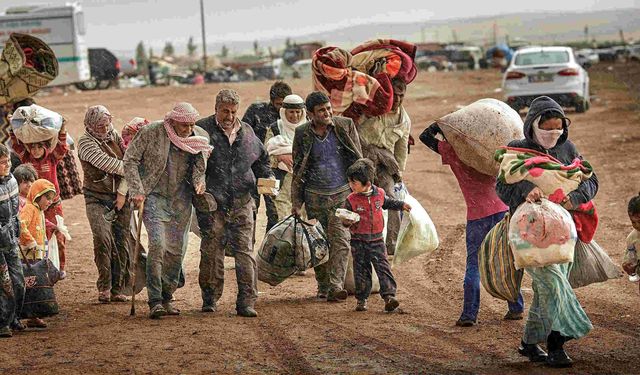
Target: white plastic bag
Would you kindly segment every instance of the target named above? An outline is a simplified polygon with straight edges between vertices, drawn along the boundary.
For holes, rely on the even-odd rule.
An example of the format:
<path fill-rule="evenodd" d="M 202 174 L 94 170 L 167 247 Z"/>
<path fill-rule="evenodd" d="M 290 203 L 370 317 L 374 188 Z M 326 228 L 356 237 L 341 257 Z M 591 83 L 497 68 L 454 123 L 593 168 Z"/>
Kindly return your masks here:
<path fill-rule="evenodd" d="M 59 215 L 55 215 L 56 220 L 57 228 L 65 238 L 67 241 L 71 240 L 71 237 L 67 227 L 64 223 L 64 219 L 63 217 Z"/>
<path fill-rule="evenodd" d="M 494 158 L 495 151 L 501 146 L 505 146 L 512 140 L 524 138 L 523 131 L 523 122 L 518 113 L 502 101 L 490 98 L 486 98 L 477 101 L 439 119 L 437 123 L 448 141 L 453 147 L 457 155 L 463 163 L 475 169 L 481 173 L 494 176 L 498 173 L 499 165 Z"/>
<path fill-rule="evenodd" d="M 525 202 L 519 206 L 511 218 L 509 226 L 509 241 L 514 257 L 514 262 L 516 269 L 528 267 L 541 267 L 553 264 L 559 264 L 573 262 L 577 236 L 576 228 L 570 213 L 561 206 L 546 199 L 542 199 L 542 201 L 533 203 Z"/>
<path fill-rule="evenodd" d="M 55 267 L 59 270 L 60 270 L 60 263 L 58 245 L 57 239 L 55 235 L 52 235 L 50 240 L 48 240 L 46 244 L 47 248 L 46 254 L 45 258 L 48 258 Z"/>
<path fill-rule="evenodd" d="M 397 199 L 401 200 L 413 207 L 409 213 L 403 211 L 395 253 L 391 265 L 396 266 L 410 259 L 423 254 L 429 254 L 437 249 L 439 245 L 439 240 L 435 226 L 427 212 L 419 202 L 413 197 L 412 197 L 404 186 L 396 192 Z"/>
<path fill-rule="evenodd" d="M 57 135 L 62 125 L 63 119 L 61 115 L 46 108 L 33 104 L 34 105 L 20 107 L 14 112 L 10 122 L 14 133 L 18 139 L 24 143 L 34 143 L 48 141 L 52 140 L 51 147 L 53 148 L 57 142 Z"/>

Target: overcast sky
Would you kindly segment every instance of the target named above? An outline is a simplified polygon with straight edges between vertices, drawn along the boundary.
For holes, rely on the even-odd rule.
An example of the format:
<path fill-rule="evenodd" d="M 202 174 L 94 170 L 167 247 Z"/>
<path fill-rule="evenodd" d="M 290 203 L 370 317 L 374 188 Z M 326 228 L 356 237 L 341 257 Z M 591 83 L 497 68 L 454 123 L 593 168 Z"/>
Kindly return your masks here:
<path fill-rule="evenodd" d="M 349 26 L 374 22 L 409 22 L 496 15 L 510 13 L 540 11 L 562 11 L 581 12 L 623 8 L 640 8 L 640 0 L 560 0 L 511 1 L 485 0 L 469 2 L 453 1 L 399 0 L 386 1 L 374 0 L 298 0 L 282 1 L 248 0 L 204 0 L 208 44 L 229 41 L 252 41 L 307 34 Z M 133 50 L 140 39 L 155 48 L 162 47 L 167 40 L 183 45 L 191 35 L 196 43 L 201 43 L 200 14 L 200 0 L 85 0 L 80 2 L 85 12 L 87 33 L 86 38 L 89 47 L 101 46 L 116 50 Z M 7 7 L 32 3 L 28 0 L 1 0 L 0 5 L 2 12 Z M 34 3 L 65 4 L 65 0 L 36 1 Z"/>

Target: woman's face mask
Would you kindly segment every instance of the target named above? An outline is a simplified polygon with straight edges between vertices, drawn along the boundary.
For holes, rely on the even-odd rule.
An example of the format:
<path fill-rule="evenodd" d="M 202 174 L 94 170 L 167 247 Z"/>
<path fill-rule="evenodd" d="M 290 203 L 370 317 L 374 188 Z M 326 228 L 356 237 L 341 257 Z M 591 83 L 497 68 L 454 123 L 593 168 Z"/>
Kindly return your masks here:
<path fill-rule="evenodd" d="M 564 131 L 563 126 L 563 120 L 558 118 L 553 118 L 548 120 L 541 124 L 537 120 L 533 127 L 534 131 L 534 137 L 537 143 L 541 145 L 544 149 L 550 149 L 556 146 L 558 140 L 562 135 Z"/>

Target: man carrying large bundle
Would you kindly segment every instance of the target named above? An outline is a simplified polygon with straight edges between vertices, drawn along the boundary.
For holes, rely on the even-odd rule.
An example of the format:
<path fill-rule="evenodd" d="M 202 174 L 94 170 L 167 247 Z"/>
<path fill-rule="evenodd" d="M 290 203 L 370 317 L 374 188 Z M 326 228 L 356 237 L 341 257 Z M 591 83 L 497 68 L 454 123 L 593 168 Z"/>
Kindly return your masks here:
<path fill-rule="evenodd" d="M 179 315 L 180 311 L 171 304 L 173 294 L 177 288 L 185 249 L 184 242 L 187 238 L 192 211 L 192 199 L 194 191 L 199 195 L 204 193 L 206 161 L 212 149 L 206 131 L 193 125 L 200 115 L 190 103 L 179 103 L 165 115 L 164 120 L 153 123 L 141 129 L 126 151 L 124 157 L 125 178 L 133 201 L 138 205 L 144 202 L 143 219 L 149 235 L 149 245 L 147 263 L 147 286 L 150 311 L 150 318 L 157 319 L 164 315 Z"/>
<path fill-rule="evenodd" d="M 311 121 L 296 128 L 293 144 L 293 155 L 294 163 L 292 189 L 292 213 L 299 216 L 304 203 L 308 217 L 317 219 L 325 230 L 330 246 L 328 262 L 314 268 L 318 285 L 317 298 L 327 298 L 327 301 L 337 301 L 346 300 L 348 294 L 344 287 L 350 243 L 350 236 L 348 228 L 344 227 L 339 218 L 335 216 L 336 209 L 342 208 L 347 197 L 350 193 L 346 172 L 347 168 L 362 156 L 358 133 L 352 120 L 347 118 L 333 116 L 331 104 L 326 94 L 316 91 L 308 95 L 305 102 Z"/>
<path fill-rule="evenodd" d="M 374 185 L 381 187 L 391 198 L 396 198 L 394 191 L 394 184 L 400 181 L 405 168 L 408 152 L 411 121 L 402 104 L 406 90 L 406 83 L 401 79 L 397 77 L 392 79 L 393 95 L 393 103 L 390 112 L 382 115 L 368 118 L 358 126 L 358 131 L 362 145 L 363 153 L 365 157 L 375 162 L 376 170 Z M 400 216 L 398 211 L 388 211 L 386 242 L 387 254 L 394 255 L 400 224 Z"/>
<path fill-rule="evenodd" d="M 237 315 L 245 317 L 257 317 L 254 307 L 257 297 L 257 265 L 253 254 L 254 202 L 251 194 L 256 188 L 256 178 L 273 178 L 266 150 L 249 125 L 239 120 L 236 115 L 241 98 L 234 90 L 223 89 L 216 95 L 215 114 L 201 120 L 197 123 L 210 135 L 211 144 L 215 150 L 208 163 L 206 174 L 206 189 L 215 199 L 217 209 L 202 210 L 198 205 L 197 216 L 202 238 L 199 282 L 203 301 L 202 312 L 208 313 L 216 311 L 216 303 L 222 295 L 224 284 L 224 266 L 225 248 L 228 244 L 235 259 L 238 290 L 236 305 Z"/>
<path fill-rule="evenodd" d="M 420 135 L 420 140 L 433 151 L 441 155 L 443 165 L 449 165 L 457 180 L 466 203 L 467 209 L 466 241 L 467 253 L 466 269 L 464 280 L 464 302 L 462 314 L 456 322 L 456 326 L 469 327 L 477 324 L 477 316 L 480 304 L 480 278 L 478 262 L 478 250 L 487 233 L 502 219 L 509 208 L 498 198 L 495 191 L 496 179 L 493 175 L 482 173 L 463 162 L 452 144 L 444 136 L 442 128 L 435 122 Z M 509 310 L 503 318 L 507 320 L 520 320 L 523 316 L 524 302 L 520 293 L 517 300 L 508 304 Z M 474 126 L 489 126 L 491 125 L 478 123 Z M 439 134 L 442 135 L 442 141 L 435 137 Z"/>

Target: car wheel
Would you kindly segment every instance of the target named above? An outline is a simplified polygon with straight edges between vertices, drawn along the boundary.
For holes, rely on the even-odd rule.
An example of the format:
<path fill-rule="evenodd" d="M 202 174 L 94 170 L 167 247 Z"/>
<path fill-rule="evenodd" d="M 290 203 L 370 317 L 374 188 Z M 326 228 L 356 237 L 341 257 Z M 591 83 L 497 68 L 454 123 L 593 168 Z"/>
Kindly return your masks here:
<path fill-rule="evenodd" d="M 575 107 L 575 111 L 578 113 L 585 113 L 588 108 L 587 100 L 586 99 L 582 99 L 580 102 L 576 103 Z"/>
<path fill-rule="evenodd" d="M 113 81 L 107 80 L 102 80 L 97 82 L 97 89 L 98 89 L 102 90 L 107 89 L 111 86 L 112 82 Z"/>
<path fill-rule="evenodd" d="M 92 78 L 86 81 L 75 83 L 75 86 L 79 89 L 84 91 L 89 90 L 94 90 L 98 88 L 99 83 L 96 79 Z"/>

